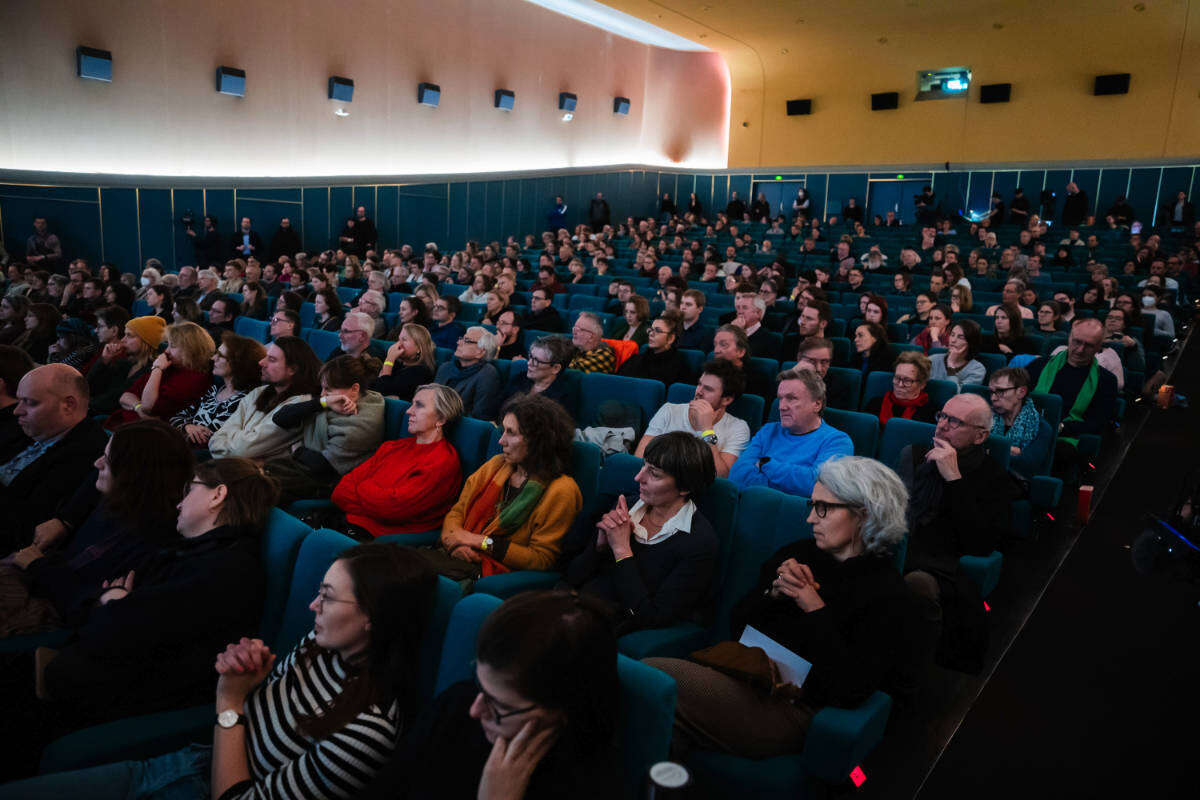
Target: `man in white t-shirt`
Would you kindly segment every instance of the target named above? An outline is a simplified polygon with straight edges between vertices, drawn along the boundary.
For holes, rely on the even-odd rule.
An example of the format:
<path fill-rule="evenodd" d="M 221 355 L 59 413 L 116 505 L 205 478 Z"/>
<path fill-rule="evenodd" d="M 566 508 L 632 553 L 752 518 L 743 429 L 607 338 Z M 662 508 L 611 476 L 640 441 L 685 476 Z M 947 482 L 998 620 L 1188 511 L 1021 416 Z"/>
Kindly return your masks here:
<path fill-rule="evenodd" d="M 726 412 L 728 406 L 740 396 L 744 389 L 744 377 L 742 372 L 730 362 L 723 359 L 715 359 L 704 365 L 694 398 L 690 403 L 665 403 L 653 417 L 635 451 L 635 455 L 641 458 L 650 441 L 657 436 L 670 432 L 679 431 L 690 433 L 703 440 L 710 448 L 718 477 L 727 477 L 730 468 L 750 440 L 750 429 L 746 422 Z"/>

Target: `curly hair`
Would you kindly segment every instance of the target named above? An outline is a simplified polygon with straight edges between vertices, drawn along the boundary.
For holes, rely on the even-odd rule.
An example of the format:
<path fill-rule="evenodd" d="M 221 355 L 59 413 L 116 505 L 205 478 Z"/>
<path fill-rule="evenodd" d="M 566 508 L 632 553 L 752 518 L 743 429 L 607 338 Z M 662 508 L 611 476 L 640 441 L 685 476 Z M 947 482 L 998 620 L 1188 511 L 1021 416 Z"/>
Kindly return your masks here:
<path fill-rule="evenodd" d="M 502 408 L 499 418 L 502 422 L 509 414 L 515 418 L 518 430 L 526 442 L 527 454 L 521 465 L 531 476 L 545 484 L 566 473 L 570 467 L 574 429 L 574 423 L 562 405 L 539 394 L 518 394 L 509 399 Z"/>

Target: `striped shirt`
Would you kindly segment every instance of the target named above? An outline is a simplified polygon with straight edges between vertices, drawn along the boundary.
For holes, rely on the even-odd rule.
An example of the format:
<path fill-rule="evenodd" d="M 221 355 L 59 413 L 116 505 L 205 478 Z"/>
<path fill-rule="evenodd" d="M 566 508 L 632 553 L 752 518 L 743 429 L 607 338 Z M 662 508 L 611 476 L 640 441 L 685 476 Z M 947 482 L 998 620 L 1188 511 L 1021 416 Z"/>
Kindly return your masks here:
<path fill-rule="evenodd" d="M 343 663 L 336 653 L 314 646 L 311 631 L 304 643 L 275 665 L 268 677 L 246 700 L 247 753 L 254 785 L 242 784 L 236 798 L 312 800 L 316 798 L 346 798 L 358 795 L 392 755 L 398 736 L 398 706 L 394 704 L 386 712 L 376 705 L 367 708 L 342 729 L 325 739 L 313 740 L 300 733 L 297 718 L 309 717 L 315 708 L 329 703 L 342 689 L 345 673 Z M 312 654 L 306 669 L 298 658 L 298 653 L 306 645 Z"/>

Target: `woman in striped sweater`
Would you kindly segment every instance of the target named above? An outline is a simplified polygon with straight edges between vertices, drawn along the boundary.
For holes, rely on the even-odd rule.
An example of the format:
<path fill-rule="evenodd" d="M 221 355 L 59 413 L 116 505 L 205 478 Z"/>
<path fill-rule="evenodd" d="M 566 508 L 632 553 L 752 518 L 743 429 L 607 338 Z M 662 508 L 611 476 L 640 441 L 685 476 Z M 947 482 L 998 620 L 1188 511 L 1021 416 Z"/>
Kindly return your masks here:
<path fill-rule="evenodd" d="M 0 787 L 0 798 L 86 796 L 96 800 L 155 797 L 169 786 L 172 797 L 219 798 L 223 800 L 259 798 L 348 798 L 358 795 L 390 758 L 400 733 L 416 706 L 416 664 L 420 642 L 435 599 L 436 576 L 414 551 L 379 542 L 350 547 L 331 565 L 311 606 L 316 615 L 313 631 L 280 662 L 261 640 L 242 639 L 217 656 L 216 722 L 212 747 L 195 745 L 145 761 L 132 761 L 44 776 Z"/>

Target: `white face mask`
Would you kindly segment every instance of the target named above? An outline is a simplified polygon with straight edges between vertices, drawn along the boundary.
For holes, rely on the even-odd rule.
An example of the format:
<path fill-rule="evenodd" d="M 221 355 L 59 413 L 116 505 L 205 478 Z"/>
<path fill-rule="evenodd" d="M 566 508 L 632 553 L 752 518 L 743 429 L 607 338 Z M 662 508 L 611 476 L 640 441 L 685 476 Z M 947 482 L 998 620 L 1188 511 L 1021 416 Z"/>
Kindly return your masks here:
<path fill-rule="evenodd" d="M 141 286 L 145 287 L 151 285 L 151 279 L 145 277 L 141 277 L 140 282 Z"/>
<path fill-rule="evenodd" d="M 1146 308 L 1150 308 L 1154 306 L 1156 301 L 1152 296 L 1142 296 L 1142 305 Z"/>

